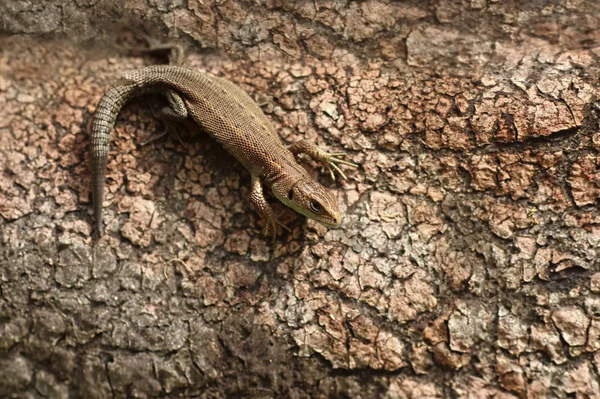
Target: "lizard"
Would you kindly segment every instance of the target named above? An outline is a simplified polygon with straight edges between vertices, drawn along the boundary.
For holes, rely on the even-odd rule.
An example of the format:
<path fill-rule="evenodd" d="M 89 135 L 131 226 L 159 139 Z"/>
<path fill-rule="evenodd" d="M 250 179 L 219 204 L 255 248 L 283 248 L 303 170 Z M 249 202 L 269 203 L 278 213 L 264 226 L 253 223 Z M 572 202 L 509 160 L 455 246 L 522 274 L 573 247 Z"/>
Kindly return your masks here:
<path fill-rule="evenodd" d="M 354 163 L 341 159 L 345 154 L 340 152 L 330 153 L 304 139 L 286 147 L 259 105 L 237 85 L 226 79 L 177 65 L 156 65 L 135 70 L 125 71 L 119 80 L 106 91 L 99 102 L 92 120 L 90 147 L 95 227 L 98 237 L 103 235 L 103 208 L 105 173 L 112 131 L 121 108 L 132 98 L 149 93 L 163 93 L 170 105 L 162 110 L 162 119 L 174 122 L 191 122 L 199 126 L 229 152 L 251 173 L 251 201 L 265 222 L 262 235 L 267 237 L 272 235 L 274 242 L 281 228 L 289 230 L 279 219 L 265 197 L 264 187 L 269 188 L 277 199 L 295 211 L 328 227 L 339 227 L 343 219 L 334 192 L 317 182 L 296 160 L 296 155 L 305 154 L 320 162 L 328 169 L 334 180 L 336 172 L 347 178 L 337 164 L 358 167 Z"/>

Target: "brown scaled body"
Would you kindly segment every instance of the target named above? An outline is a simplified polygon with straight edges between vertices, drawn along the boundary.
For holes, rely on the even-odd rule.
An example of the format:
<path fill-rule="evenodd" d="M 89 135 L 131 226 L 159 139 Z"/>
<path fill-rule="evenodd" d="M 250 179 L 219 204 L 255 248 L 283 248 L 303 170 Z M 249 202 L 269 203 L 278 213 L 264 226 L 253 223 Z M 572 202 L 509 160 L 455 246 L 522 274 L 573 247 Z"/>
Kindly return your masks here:
<path fill-rule="evenodd" d="M 296 162 L 295 155 L 305 153 L 324 163 L 333 175 L 333 170 L 343 174 L 336 164 L 356 165 L 336 157 L 342 154 L 329 154 L 304 140 L 286 149 L 270 122 L 256 103 L 240 88 L 224 79 L 178 66 L 159 65 L 125 72 L 120 80 L 108 89 L 99 103 L 93 121 L 91 143 L 94 213 L 98 235 L 102 236 L 102 208 L 105 172 L 111 134 L 117 116 L 124 104 L 133 97 L 150 92 L 160 92 L 166 94 L 171 107 L 162 111 L 165 117 L 172 120 L 184 120 L 190 118 L 217 141 L 250 171 L 252 178 L 252 201 L 266 222 L 263 234 L 276 236 L 279 226 L 284 227 L 278 220 L 264 196 L 263 185 L 270 188 L 279 200 L 294 210 L 329 227 L 338 227 L 341 222 L 341 214 L 333 192 L 312 179 L 305 169 Z"/>

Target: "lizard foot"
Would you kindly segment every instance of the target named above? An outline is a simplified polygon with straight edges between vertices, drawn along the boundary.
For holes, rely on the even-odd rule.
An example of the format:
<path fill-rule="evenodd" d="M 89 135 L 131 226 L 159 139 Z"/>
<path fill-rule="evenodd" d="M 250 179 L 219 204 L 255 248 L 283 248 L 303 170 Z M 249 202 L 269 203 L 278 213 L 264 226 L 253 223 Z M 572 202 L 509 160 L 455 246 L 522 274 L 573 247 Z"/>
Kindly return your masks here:
<path fill-rule="evenodd" d="M 288 147 L 288 148 L 294 155 L 305 154 L 324 165 L 327 169 L 333 180 L 335 180 L 335 174 L 336 172 L 344 179 L 348 179 L 338 165 L 344 165 L 355 168 L 359 166 L 352 162 L 342 159 L 346 154 L 342 152 L 334 152 L 330 153 L 319 148 L 315 145 L 305 140 L 302 140 L 298 142 Z"/>
<path fill-rule="evenodd" d="M 283 212 L 279 213 L 281 214 L 271 216 L 271 217 L 265 220 L 265 225 L 262 230 L 261 235 L 266 238 L 272 235 L 271 243 L 274 244 L 278 235 L 281 234 L 282 230 L 285 230 L 291 233 L 291 228 L 287 227 L 285 223 L 281 222 L 278 218 Z"/>
<path fill-rule="evenodd" d="M 181 145 L 186 149 L 188 149 L 187 144 L 183 140 L 178 132 L 178 129 L 167 125 L 162 132 L 156 134 L 152 136 L 146 140 L 139 143 L 139 145 L 143 147 L 156 141 L 161 139 L 171 133 L 176 137 Z"/>
<path fill-rule="evenodd" d="M 183 65 L 184 49 L 180 44 L 168 42 L 164 43 L 145 32 L 145 31 L 138 29 L 132 31 L 134 38 L 144 43 L 142 46 L 130 45 L 119 45 L 117 46 L 123 50 L 138 53 L 143 53 L 160 54 L 167 53 L 169 64 L 178 65 Z"/>
<path fill-rule="evenodd" d="M 159 113 L 153 109 L 152 110 L 154 117 L 162 121 L 164 125 L 164 131 L 158 134 L 141 143 L 142 147 L 161 138 L 170 133 L 175 135 L 184 148 L 188 148 L 184 141 L 183 141 L 179 132 L 184 130 L 182 125 L 187 121 L 188 114 L 185 104 L 179 95 L 174 92 L 169 91 L 165 93 L 171 107 L 163 107 Z"/>
<path fill-rule="evenodd" d="M 335 180 L 335 172 L 339 173 L 342 178 L 346 180 L 347 178 L 343 171 L 339 168 L 338 164 L 343 165 L 350 166 L 348 167 L 358 168 L 359 165 L 352 162 L 340 159 L 348 154 L 342 152 L 330 153 L 326 152 L 320 149 L 319 152 L 315 157 L 315 159 L 321 162 L 327 168 L 332 179 Z"/>
<path fill-rule="evenodd" d="M 146 140 L 139 143 L 140 146 L 145 146 L 166 136 L 168 133 L 167 129 L 164 129 L 163 131 L 152 136 Z"/>

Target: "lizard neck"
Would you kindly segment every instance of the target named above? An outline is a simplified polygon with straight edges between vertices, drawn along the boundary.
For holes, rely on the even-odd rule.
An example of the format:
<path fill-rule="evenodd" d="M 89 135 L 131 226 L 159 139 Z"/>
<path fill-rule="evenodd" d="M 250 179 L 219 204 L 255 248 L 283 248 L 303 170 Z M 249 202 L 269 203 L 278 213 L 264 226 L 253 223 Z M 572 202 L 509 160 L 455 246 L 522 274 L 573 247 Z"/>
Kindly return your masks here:
<path fill-rule="evenodd" d="M 291 189 L 302 177 L 302 176 L 292 169 L 284 167 L 286 166 L 281 164 L 278 168 L 273 168 L 264 176 L 263 180 L 266 185 L 274 190 L 277 187 L 278 191 L 287 190 Z"/>

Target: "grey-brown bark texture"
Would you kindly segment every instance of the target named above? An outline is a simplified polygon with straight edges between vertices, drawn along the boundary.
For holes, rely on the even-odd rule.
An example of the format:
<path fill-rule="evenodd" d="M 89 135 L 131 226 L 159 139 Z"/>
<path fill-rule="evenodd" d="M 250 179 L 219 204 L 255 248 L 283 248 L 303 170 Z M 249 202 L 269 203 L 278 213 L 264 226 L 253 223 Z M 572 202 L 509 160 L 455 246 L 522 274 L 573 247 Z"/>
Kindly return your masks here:
<path fill-rule="evenodd" d="M 600 211 L 600 147 L 598 87 L 600 48 L 600 8 L 595 0 L 513 1 L 232 1 L 169 0 L 96 2 L 63 0 L 34 2 L 4 0 L 0 5 L 0 23 L 5 33 L 0 42 L 0 396 L 66 398 L 144 397 L 259 398 L 600 398 Z M 125 70 L 157 62 L 150 57 L 130 54 L 117 48 L 126 25 L 187 39 L 186 65 L 232 79 L 256 98 L 288 143 L 304 138 L 350 153 L 350 159 L 363 165 L 343 183 L 322 182 L 336 187 L 346 216 L 343 228 L 331 231 L 296 216 L 288 233 L 273 248 L 259 236 L 260 224 L 248 198 L 250 175 L 211 140 L 195 130 L 181 142 L 174 137 L 142 147 L 138 143 L 162 130 L 149 105 L 161 97 L 142 98 L 124 110 L 117 123 L 107 179 L 106 237 L 92 247 L 88 138 L 91 115 L 103 91 Z"/>

